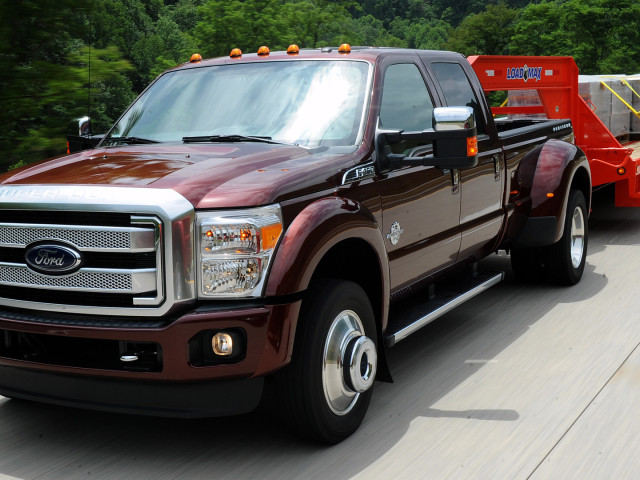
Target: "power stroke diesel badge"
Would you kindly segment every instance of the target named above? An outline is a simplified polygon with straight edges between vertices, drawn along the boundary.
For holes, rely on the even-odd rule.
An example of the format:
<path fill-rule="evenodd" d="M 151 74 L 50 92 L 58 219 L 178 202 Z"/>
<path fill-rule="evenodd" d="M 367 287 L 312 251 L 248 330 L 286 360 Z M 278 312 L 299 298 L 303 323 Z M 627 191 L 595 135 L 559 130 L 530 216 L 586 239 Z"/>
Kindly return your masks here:
<path fill-rule="evenodd" d="M 71 273 L 79 268 L 82 261 L 80 253 L 70 246 L 66 246 L 57 244 L 40 244 L 27 248 L 25 255 L 25 262 L 31 269 L 39 273 L 53 275 L 66 274 Z"/>

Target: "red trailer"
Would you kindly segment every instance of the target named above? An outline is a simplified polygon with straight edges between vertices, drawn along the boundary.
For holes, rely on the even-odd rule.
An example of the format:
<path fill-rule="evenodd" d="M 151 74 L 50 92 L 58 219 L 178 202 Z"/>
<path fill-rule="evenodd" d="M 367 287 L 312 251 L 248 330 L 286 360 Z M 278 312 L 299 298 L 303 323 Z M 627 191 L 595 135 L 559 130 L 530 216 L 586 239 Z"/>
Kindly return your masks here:
<path fill-rule="evenodd" d="M 572 57 L 530 56 L 472 56 L 468 59 L 479 78 L 485 92 L 523 90 L 536 90 L 542 105 L 536 106 L 505 106 L 492 108 L 493 115 L 506 114 L 543 114 L 552 119 L 571 119 L 575 135 L 575 144 L 584 151 L 590 163 L 593 187 L 615 182 L 615 198 L 616 206 L 640 206 L 640 147 L 640 142 L 628 143 L 623 146 L 598 117 L 590 105 L 579 95 L 578 68 Z"/>

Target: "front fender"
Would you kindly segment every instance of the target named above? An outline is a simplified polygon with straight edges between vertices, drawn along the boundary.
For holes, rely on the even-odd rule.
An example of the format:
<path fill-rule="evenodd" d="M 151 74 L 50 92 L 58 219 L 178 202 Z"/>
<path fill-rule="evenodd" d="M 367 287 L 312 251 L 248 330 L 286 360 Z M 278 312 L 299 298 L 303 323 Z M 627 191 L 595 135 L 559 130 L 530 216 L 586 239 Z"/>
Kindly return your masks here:
<path fill-rule="evenodd" d="M 576 176 L 580 171 L 579 189 L 589 189 L 589 194 L 585 193 L 585 197 L 590 204 L 590 171 L 588 162 L 583 152 L 576 146 L 560 140 L 551 139 L 525 156 L 518 169 L 516 190 L 519 198 L 515 200 L 515 213 L 512 228 L 513 243 L 514 247 L 528 247 L 549 245 L 559 241 L 563 234 L 568 198 Z M 581 179 L 586 176 L 586 180 Z"/>
<path fill-rule="evenodd" d="M 366 208 L 351 200 L 338 197 L 327 197 L 313 202 L 301 211 L 288 227 L 276 252 L 265 290 L 265 296 L 269 297 L 293 294 L 306 290 L 316 267 L 327 252 L 339 242 L 350 239 L 359 239 L 368 243 L 375 252 L 379 261 L 380 275 L 383 280 L 383 303 L 389 296 L 389 267 L 383 237 L 374 216 Z"/>

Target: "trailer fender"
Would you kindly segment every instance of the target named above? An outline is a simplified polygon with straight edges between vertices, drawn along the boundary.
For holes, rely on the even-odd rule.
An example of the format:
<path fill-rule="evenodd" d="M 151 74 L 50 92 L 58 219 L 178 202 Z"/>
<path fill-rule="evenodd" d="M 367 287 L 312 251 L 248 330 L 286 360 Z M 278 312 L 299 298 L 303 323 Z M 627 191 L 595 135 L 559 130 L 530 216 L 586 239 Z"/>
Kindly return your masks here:
<path fill-rule="evenodd" d="M 566 207 L 572 187 L 582 189 L 589 206 L 591 198 L 591 182 L 588 162 L 583 152 L 576 146 L 560 140 L 551 139 L 528 153 L 521 163 L 516 173 L 516 184 L 512 186 L 512 195 L 516 192 L 514 220 L 511 225 L 512 229 L 513 246 L 517 248 L 544 246 L 558 242 L 563 234 Z"/>

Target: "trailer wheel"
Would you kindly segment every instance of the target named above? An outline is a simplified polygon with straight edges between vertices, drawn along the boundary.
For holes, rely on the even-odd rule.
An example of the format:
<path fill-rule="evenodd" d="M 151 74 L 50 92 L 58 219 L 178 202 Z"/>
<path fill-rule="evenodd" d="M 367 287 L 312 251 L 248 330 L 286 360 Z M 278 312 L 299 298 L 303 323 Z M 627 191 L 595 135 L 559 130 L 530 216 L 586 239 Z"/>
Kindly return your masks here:
<path fill-rule="evenodd" d="M 511 249 L 510 254 L 512 269 L 515 277 L 519 282 L 528 283 L 539 283 L 545 279 L 544 251 L 539 247 L 532 247 L 530 248 Z"/>
<path fill-rule="evenodd" d="M 373 311 L 368 298 L 363 289 L 354 282 L 332 280 L 311 286 L 303 302 L 291 364 L 276 375 L 276 386 L 283 415 L 295 432 L 306 438 L 330 444 L 338 443 L 356 431 L 365 416 L 372 394 L 372 390 L 377 368 L 376 329 Z"/>
<path fill-rule="evenodd" d="M 563 236 L 558 242 L 548 247 L 548 270 L 550 278 L 557 283 L 565 285 L 574 285 L 580 281 L 585 267 L 588 241 L 588 220 L 586 200 L 582 192 L 574 189 L 570 193 L 565 220 Z"/>

